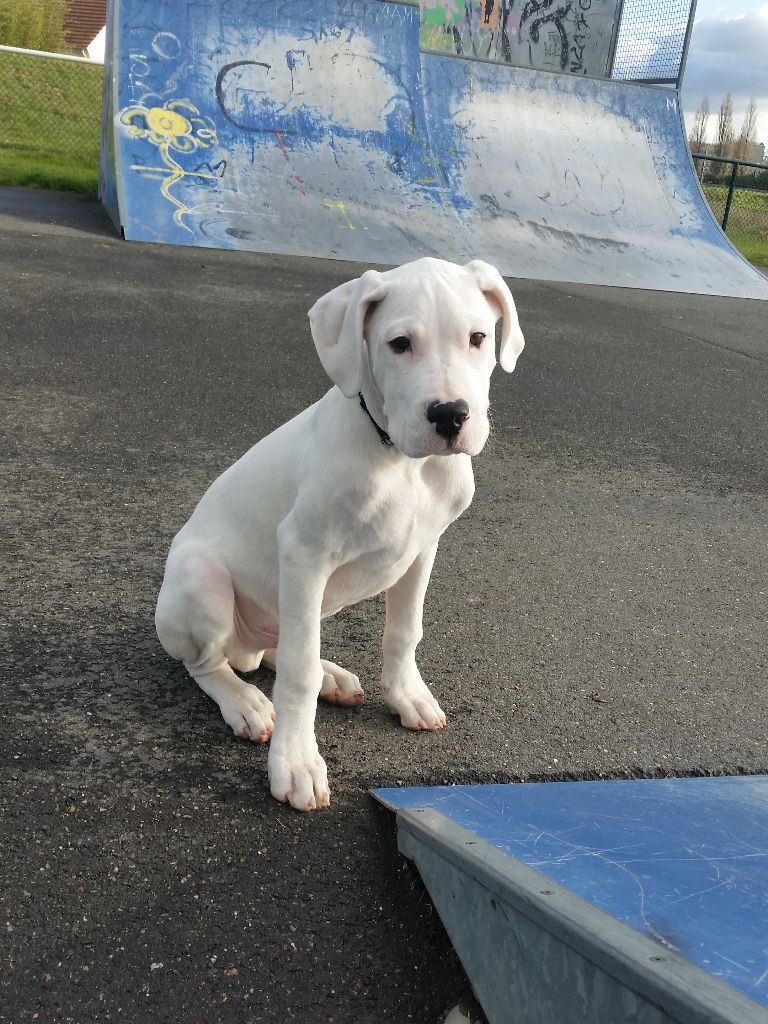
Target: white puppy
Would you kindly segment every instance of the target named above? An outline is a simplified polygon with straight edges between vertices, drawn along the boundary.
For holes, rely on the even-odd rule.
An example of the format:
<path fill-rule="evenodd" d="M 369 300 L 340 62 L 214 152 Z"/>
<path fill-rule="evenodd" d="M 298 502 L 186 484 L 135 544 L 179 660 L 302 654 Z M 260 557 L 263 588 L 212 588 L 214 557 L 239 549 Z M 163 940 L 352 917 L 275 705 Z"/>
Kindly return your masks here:
<path fill-rule="evenodd" d="M 446 717 L 422 679 L 414 655 L 422 634 L 422 606 L 440 535 L 470 504 L 474 489 L 471 457 L 480 452 L 488 436 L 489 379 L 495 364 L 495 325 L 503 317 L 499 362 L 510 373 L 524 345 L 512 296 L 497 270 L 480 260 L 461 266 L 428 257 L 384 273 L 371 270 L 322 297 L 309 312 L 312 335 L 323 367 L 336 385 L 318 402 L 262 440 L 214 482 L 172 543 L 156 611 L 157 633 L 166 652 L 182 662 L 239 737 L 272 742 L 268 760 L 271 794 L 303 811 L 330 804 L 326 768 L 315 739 L 314 725 L 317 697 L 348 706 L 361 702 L 363 693 L 357 677 L 320 656 L 320 620 L 348 605 L 386 591 L 382 686 L 386 704 L 408 729 L 442 729 Z M 255 670 L 263 660 L 277 671 L 273 703 L 234 673 Z"/>

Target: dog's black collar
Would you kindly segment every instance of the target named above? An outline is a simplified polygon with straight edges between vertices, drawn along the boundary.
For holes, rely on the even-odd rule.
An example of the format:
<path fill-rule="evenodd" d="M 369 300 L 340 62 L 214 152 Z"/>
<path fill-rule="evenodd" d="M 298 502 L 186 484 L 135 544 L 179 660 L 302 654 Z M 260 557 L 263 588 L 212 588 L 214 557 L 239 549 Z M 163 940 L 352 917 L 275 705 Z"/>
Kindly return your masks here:
<path fill-rule="evenodd" d="M 388 447 L 392 447 L 393 443 L 388 433 L 383 430 L 375 420 L 368 409 L 361 391 L 359 394 L 359 399 L 361 407 L 368 416 L 373 424 L 378 434 L 383 445 Z"/>

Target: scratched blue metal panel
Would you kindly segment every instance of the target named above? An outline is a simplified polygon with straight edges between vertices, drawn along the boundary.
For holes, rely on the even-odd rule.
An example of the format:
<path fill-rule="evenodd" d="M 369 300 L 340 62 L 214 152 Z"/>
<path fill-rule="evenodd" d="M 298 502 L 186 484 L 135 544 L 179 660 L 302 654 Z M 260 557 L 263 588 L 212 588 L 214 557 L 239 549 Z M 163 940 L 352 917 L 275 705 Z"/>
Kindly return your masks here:
<path fill-rule="evenodd" d="M 254 22 L 254 6 L 245 0 L 210 6 L 159 0 L 148 19 L 140 0 L 122 0 L 117 18 L 121 67 L 116 128 L 130 207 L 124 217 L 127 238 L 353 258 L 382 258 L 380 237 L 408 208 L 431 202 L 449 215 L 469 202 L 460 190 L 435 178 L 435 163 L 451 166 L 454 131 L 449 119 L 448 96 L 432 110 L 429 126 L 419 96 L 418 9 L 400 4 L 330 2 L 281 4 L 279 20 L 273 4 L 258 5 L 264 21 Z M 349 241 L 358 239 L 360 245 L 350 253 Z"/>
<path fill-rule="evenodd" d="M 179 0 L 154 0 L 150 12 L 145 0 L 114 0 L 115 66 L 114 152 L 121 220 L 127 238 L 395 264 L 429 254 L 459 261 L 485 257 L 510 276 L 768 298 L 768 282 L 734 252 L 710 215 L 691 168 L 675 92 L 630 84 L 554 74 L 418 51 L 418 7 L 379 0 L 323 0 L 282 4 L 236 0 L 218 4 Z"/>
<path fill-rule="evenodd" d="M 688 961 L 768 1007 L 768 776 L 752 777 L 406 788 L 374 790 L 376 797 L 395 810 L 425 806 L 434 809 L 611 916 L 684 956 Z"/>

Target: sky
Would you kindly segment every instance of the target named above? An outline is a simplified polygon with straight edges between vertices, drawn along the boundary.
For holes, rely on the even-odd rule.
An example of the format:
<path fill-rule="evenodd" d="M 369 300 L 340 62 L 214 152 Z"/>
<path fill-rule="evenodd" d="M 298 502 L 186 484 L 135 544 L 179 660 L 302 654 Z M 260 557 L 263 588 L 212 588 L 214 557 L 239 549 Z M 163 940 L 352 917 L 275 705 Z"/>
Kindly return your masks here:
<path fill-rule="evenodd" d="M 713 142 L 716 114 L 727 91 L 732 93 L 734 106 L 734 132 L 739 134 L 745 109 L 752 95 L 756 99 L 759 116 L 756 141 L 765 143 L 768 156 L 768 2 L 753 0 L 698 0 L 690 51 L 682 85 L 682 97 L 687 127 L 691 128 L 696 111 L 705 95 L 709 96 L 710 108 L 713 112 L 708 139 Z"/>

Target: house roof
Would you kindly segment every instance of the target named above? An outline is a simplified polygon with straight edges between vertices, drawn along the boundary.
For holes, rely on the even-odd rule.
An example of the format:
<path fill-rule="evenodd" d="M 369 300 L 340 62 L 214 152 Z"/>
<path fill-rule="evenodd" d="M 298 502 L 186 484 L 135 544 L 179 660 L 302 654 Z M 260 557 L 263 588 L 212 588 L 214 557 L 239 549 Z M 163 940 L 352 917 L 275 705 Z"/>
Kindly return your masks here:
<path fill-rule="evenodd" d="M 107 0 L 69 0 L 64 19 L 64 34 L 67 44 L 74 49 L 85 49 L 93 40 L 106 22 L 106 12 Z"/>

